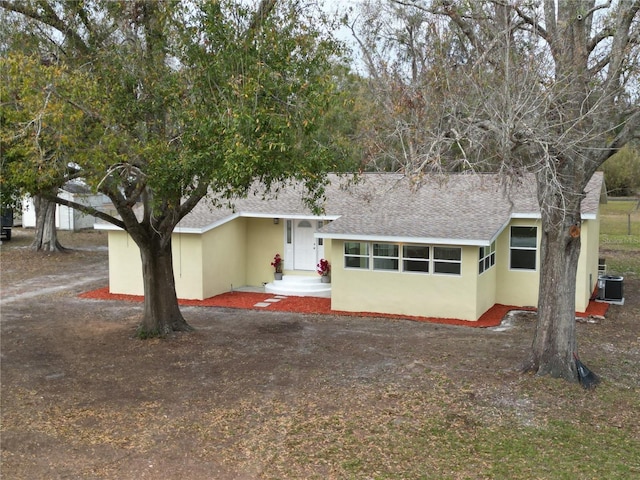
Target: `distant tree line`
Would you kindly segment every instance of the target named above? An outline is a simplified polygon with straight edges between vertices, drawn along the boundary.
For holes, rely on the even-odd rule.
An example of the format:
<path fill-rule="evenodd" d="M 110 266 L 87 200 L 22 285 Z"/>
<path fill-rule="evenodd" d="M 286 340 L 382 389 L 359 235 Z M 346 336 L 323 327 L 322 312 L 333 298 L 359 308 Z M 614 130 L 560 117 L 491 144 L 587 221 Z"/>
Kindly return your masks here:
<path fill-rule="evenodd" d="M 612 196 L 632 196 L 640 194 L 640 145 L 636 142 L 626 146 L 604 163 L 603 168 L 608 195 Z"/>

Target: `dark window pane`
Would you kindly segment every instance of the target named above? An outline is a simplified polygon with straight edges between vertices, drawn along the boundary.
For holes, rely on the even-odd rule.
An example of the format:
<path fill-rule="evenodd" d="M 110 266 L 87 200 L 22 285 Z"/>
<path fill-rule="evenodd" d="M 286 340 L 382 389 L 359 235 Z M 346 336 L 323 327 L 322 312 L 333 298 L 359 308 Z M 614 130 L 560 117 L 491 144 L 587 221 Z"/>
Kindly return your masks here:
<path fill-rule="evenodd" d="M 425 261 L 409 260 L 404 260 L 403 265 L 403 271 L 420 272 L 429 272 L 429 262 Z"/>
<path fill-rule="evenodd" d="M 369 265 L 369 257 L 345 257 L 345 267 L 352 268 L 357 268 L 368 269 Z"/>
<path fill-rule="evenodd" d="M 454 263 L 434 262 L 434 272 L 437 273 L 455 274 L 460 275 L 460 263 Z"/>
<path fill-rule="evenodd" d="M 537 228 L 535 227 L 511 227 L 511 247 L 532 248 L 536 248 Z"/>
<path fill-rule="evenodd" d="M 384 258 L 374 258 L 374 270 L 398 270 L 398 263 L 399 265 L 398 259 Z"/>
<path fill-rule="evenodd" d="M 453 247 L 449 248 L 445 247 L 434 247 L 434 259 L 461 261 L 461 249 Z"/>
<path fill-rule="evenodd" d="M 345 242 L 344 246 L 345 254 L 356 255 L 368 255 L 368 243 L 352 242 Z"/>
<path fill-rule="evenodd" d="M 418 258 L 429 259 L 429 246 L 421 246 L 405 245 L 403 248 L 403 256 L 406 258 Z"/>
<path fill-rule="evenodd" d="M 511 269 L 525 269 L 534 270 L 536 262 L 536 250 L 515 250 L 511 249 Z"/>
<path fill-rule="evenodd" d="M 398 257 L 398 245 L 388 244 L 373 244 L 373 255 L 377 256 Z"/>

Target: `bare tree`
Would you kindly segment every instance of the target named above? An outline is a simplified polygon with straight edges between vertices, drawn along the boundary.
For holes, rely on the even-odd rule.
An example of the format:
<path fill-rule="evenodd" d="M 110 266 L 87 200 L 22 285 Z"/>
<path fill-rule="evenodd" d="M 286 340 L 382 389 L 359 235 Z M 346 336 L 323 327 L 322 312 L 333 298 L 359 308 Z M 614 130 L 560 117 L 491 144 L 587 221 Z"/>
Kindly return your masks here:
<path fill-rule="evenodd" d="M 542 223 L 538 323 L 526 369 L 541 374 L 573 380 L 577 379 L 574 357 L 577 347 L 575 327 L 575 282 L 580 245 L 581 205 L 589 179 L 603 162 L 639 134 L 640 110 L 638 103 L 640 32 L 640 0 L 605 1 L 575 0 L 532 2 L 493 0 L 471 2 L 452 0 L 391 0 L 387 5 L 393 16 L 375 21 L 365 7 L 353 29 L 362 47 L 371 85 L 375 86 L 384 112 L 387 137 L 387 155 L 399 159 L 393 166 L 417 177 L 425 171 L 471 169 L 500 171 L 511 176 L 527 172 L 535 172 Z"/>

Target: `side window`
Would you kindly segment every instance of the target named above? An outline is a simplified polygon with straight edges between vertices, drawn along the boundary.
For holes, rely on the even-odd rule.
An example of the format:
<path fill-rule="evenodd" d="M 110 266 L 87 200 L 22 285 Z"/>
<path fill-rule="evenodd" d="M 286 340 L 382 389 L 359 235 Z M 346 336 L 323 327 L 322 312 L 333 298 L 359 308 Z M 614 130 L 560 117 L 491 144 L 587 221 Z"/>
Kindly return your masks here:
<path fill-rule="evenodd" d="M 403 245 L 403 271 L 410 272 L 429 273 L 429 269 L 430 251 L 429 246 L 420 245 Z"/>
<path fill-rule="evenodd" d="M 461 248 L 457 247 L 433 247 L 433 257 L 434 273 L 460 275 L 461 273 Z"/>
<path fill-rule="evenodd" d="M 345 268 L 350 268 L 369 269 L 369 244 L 364 242 L 344 242 L 344 254 Z"/>
<path fill-rule="evenodd" d="M 317 228 L 318 230 L 322 228 L 324 226 L 324 222 L 322 221 L 318 221 L 317 224 Z M 319 238 L 317 239 L 317 243 L 320 247 L 321 246 L 324 244 L 323 240 L 324 240 L 323 238 Z"/>
<path fill-rule="evenodd" d="M 373 270 L 393 270 L 397 271 L 399 268 L 399 246 L 394 244 L 374 243 L 373 246 Z"/>
<path fill-rule="evenodd" d="M 537 244 L 537 227 L 512 226 L 510 234 L 510 269 L 535 270 L 536 266 Z"/>
<path fill-rule="evenodd" d="M 490 268 L 495 265 L 495 241 L 488 247 L 479 247 L 479 273 L 482 273 Z"/>

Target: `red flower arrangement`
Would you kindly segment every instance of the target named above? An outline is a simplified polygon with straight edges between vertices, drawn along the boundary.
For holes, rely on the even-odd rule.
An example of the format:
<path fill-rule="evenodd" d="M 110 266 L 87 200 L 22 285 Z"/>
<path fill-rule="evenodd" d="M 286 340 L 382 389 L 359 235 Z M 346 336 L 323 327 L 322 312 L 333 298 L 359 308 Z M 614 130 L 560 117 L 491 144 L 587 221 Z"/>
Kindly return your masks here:
<path fill-rule="evenodd" d="M 279 253 L 274 256 L 273 262 L 271 262 L 271 266 L 275 267 L 275 272 L 278 273 L 282 273 L 282 259 Z"/>
<path fill-rule="evenodd" d="M 330 272 L 331 269 L 329 261 L 325 259 L 320 259 L 320 260 L 316 267 L 317 273 L 322 276 L 328 276 Z"/>

